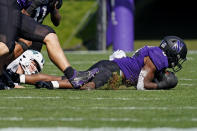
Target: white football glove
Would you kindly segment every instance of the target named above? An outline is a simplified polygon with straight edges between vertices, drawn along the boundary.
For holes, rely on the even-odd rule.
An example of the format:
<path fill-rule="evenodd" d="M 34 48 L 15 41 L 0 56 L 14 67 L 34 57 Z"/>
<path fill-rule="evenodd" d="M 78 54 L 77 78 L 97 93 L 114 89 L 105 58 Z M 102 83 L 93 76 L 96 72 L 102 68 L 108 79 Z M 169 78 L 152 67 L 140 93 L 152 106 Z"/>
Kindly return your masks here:
<path fill-rule="evenodd" d="M 126 53 L 122 50 L 118 50 L 116 51 L 111 55 L 109 57 L 110 62 L 111 61 L 115 59 L 119 59 L 125 57 L 126 57 Z"/>

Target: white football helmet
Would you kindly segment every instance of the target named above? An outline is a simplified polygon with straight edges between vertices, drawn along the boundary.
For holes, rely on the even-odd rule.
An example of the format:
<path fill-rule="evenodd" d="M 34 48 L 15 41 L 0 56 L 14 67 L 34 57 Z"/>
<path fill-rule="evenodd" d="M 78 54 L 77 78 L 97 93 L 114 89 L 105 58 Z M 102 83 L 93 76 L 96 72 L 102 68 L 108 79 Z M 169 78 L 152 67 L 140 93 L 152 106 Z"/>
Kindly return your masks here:
<path fill-rule="evenodd" d="M 28 50 L 24 52 L 20 57 L 21 57 L 19 61 L 19 63 L 24 71 L 24 73 L 29 75 L 38 73 L 39 71 L 40 73 L 43 68 L 44 64 L 45 61 L 43 56 L 40 52 L 33 50 Z"/>

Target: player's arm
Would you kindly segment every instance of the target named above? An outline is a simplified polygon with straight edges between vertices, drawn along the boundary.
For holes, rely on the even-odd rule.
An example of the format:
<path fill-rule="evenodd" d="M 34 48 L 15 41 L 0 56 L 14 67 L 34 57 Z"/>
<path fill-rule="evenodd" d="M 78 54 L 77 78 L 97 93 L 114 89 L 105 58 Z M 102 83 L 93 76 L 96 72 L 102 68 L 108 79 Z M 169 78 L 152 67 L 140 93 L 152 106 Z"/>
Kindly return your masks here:
<path fill-rule="evenodd" d="M 39 88 L 54 89 L 73 89 L 72 85 L 71 84 L 68 80 L 69 79 L 62 79 L 64 80 L 56 81 L 42 81 L 36 82 L 35 86 L 39 89 Z"/>
<path fill-rule="evenodd" d="M 165 72 L 161 72 L 161 76 L 162 76 L 161 80 L 159 82 L 156 78 L 156 80 L 154 83 L 153 80 L 155 77 L 156 68 L 153 63 L 150 59 L 149 57 L 145 57 L 144 62 L 144 66 L 141 71 L 138 79 L 137 89 L 140 90 L 144 90 L 148 89 L 146 90 L 159 89 L 169 89 L 173 88 L 177 85 L 178 81 L 178 80 L 174 73 L 169 71 Z"/>
<path fill-rule="evenodd" d="M 30 14 L 24 9 L 22 9 L 21 12 L 22 13 L 28 16 L 30 16 Z"/>
<path fill-rule="evenodd" d="M 21 83 L 30 84 L 34 85 L 36 82 L 41 81 L 57 81 L 62 80 L 62 77 L 49 75 L 40 73 L 36 74 L 30 75 L 23 75 L 25 74 L 19 75 L 19 82 Z"/>
<path fill-rule="evenodd" d="M 140 74 L 139 75 L 137 86 L 137 89 L 140 90 L 153 89 L 157 89 L 157 84 L 153 82 L 152 82 L 154 78 L 154 74 L 156 70 L 156 68 L 152 62 L 149 57 L 145 57 L 144 60 L 144 66 L 141 70 Z"/>
<path fill-rule="evenodd" d="M 58 26 L 59 25 L 61 20 L 61 16 L 59 12 L 59 9 L 57 9 L 57 5 L 58 3 L 57 2 L 51 5 L 52 7 L 51 6 L 52 9 L 50 13 L 50 17 L 52 22 L 55 26 Z"/>

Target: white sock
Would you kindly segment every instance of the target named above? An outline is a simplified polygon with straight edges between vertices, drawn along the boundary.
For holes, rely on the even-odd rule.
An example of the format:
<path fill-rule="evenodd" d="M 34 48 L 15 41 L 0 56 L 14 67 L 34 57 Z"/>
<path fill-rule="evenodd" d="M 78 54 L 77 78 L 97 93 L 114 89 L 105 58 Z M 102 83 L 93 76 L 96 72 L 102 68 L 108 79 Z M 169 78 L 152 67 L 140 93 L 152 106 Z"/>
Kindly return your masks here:
<path fill-rule="evenodd" d="M 20 83 L 25 83 L 25 76 L 26 75 L 22 74 L 20 76 Z"/>

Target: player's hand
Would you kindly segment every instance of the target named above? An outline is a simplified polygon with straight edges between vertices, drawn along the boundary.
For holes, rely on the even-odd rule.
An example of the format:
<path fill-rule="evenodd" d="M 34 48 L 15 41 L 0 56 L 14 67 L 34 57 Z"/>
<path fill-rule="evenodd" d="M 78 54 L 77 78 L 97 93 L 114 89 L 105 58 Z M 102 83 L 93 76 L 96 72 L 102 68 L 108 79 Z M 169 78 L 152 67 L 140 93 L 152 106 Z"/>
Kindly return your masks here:
<path fill-rule="evenodd" d="M 14 89 L 15 88 L 26 88 L 23 86 L 19 85 L 15 85 Z"/>
<path fill-rule="evenodd" d="M 30 14 L 24 9 L 22 9 L 21 12 L 22 13 L 28 16 L 30 16 Z"/>
<path fill-rule="evenodd" d="M 11 79 L 12 79 L 13 82 L 19 83 L 20 81 L 20 77 L 19 79 L 20 75 L 14 72 L 10 69 L 7 69 L 6 71 Z"/>
<path fill-rule="evenodd" d="M 167 72 L 164 72 L 162 77 L 161 80 L 162 81 L 157 82 L 158 88 L 159 89 L 168 89 L 175 88 L 178 82 L 178 80 L 174 73 L 169 71 L 165 71 Z"/>
<path fill-rule="evenodd" d="M 60 9 L 63 3 L 63 1 L 61 0 L 57 0 L 55 3 L 55 7 L 56 9 Z"/>

